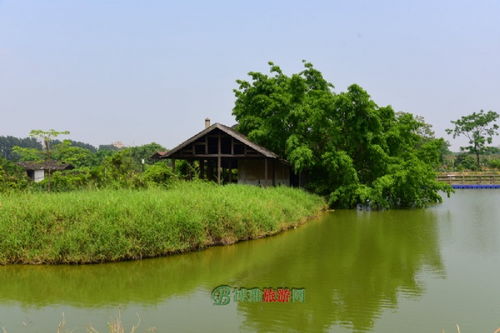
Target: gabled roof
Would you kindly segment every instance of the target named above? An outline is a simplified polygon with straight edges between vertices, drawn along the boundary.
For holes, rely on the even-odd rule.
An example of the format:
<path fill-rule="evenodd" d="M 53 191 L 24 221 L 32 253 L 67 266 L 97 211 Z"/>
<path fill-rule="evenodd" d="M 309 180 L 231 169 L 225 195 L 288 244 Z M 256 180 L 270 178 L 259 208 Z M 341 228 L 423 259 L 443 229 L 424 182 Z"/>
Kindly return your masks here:
<path fill-rule="evenodd" d="M 167 153 L 167 151 L 163 151 L 165 152 L 157 152 L 153 154 L 150 158 L 155 159 L 159 159 L 164 158 L 164 157 Z"/>
<path fill-rule="evenodd" d="M 49 160 L 51 161 L 43 161 L 39 162 L 33 161 L 22 162 L 16 163 L 20 166 L 27 170 L 62 170 L 71 169 L 75 168 L 70 164 L 67 164 L 61 163 L 57 161 Z"/>
<path fill-rule="evenodd" d="M 250 141 L 247 137 L 230 127 L 223 125 L 219 123 L 215 123 L 200 132 L 182 143 L 168 152 L 159 152 L 154 154 L 160 158 L 170 158 L 174 154 L 180 150 L 191 144 L 197 140 L 213 131 L 213 130 L 218 129 L 237 140 L 246 145 L 250 147 L 261 154 L 266 157 L 271 158 L 279 159 L 279 156 L 271 151 L 261 146 Z"/>

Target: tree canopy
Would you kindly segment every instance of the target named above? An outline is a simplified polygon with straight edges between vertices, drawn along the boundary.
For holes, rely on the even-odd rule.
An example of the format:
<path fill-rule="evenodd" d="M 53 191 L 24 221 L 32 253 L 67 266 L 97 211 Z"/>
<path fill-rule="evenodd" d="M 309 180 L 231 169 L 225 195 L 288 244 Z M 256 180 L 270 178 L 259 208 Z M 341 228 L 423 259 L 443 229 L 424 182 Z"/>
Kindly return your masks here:
<path fill-rule="evenodd" d="M 406 207 L 423 207 L 442 200 L 439 191 L 451 192 L 450 186 L 435 181 L 434 167 L 439 164 L 447 143 L 442 139 L 435 138 L 430 126 L 420 118 L 408 113 L 396 112 L 389 106 L 378 106 L 366 91 L 356 84 L 351 85 L 345 92 L 335 93 L 333 84 L 325 80 L 322 74 L 310 63 L 304 61 L 304 70 L 290 76 L 284 74 L 281 68 L 270 62 L 270 75 L 250 71 L 250 81 L 238 80 L 238 88 L 234 90 L 236 98 L 233 114 L 238 122 L 238 130 L 247 135 L 251 140 L 276 152 L 289 161 L 294 171 L 302 176 L 308 189 L 328 197 L 332 207 L 350 208 L 359 204 L 377 208 Z"/>
<path fill-rule="evenodd" d="M 37 129 L 39 130 L 32 130 L 29 134 L 29 136 L 38 139 L 42 142 L 46 159 L 51 159 L 51 144 L 54 139 L 61 135 L 67 135 L 71 133 L 68 131 L 57 131 L 53 129 L 47 130 L 47 131 Z"/>

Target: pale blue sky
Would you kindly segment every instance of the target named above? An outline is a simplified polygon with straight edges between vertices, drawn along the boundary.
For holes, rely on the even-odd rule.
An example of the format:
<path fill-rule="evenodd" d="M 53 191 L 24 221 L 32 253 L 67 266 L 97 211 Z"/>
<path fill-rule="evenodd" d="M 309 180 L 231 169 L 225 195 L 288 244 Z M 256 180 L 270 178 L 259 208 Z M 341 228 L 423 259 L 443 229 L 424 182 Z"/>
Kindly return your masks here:
<path fill-rule="evenodd" d="M 444 129 L 450 126 L 449 120 L 482 109 L 500 111 L 500 0 L 456 1 L 244 1 L 156 1 L 0 0 L 0 135 L 24 136 L 33 128 L 70 130 L 72 139 L 98 144 L 120 140 L 129 145 L 156 142 L 170 148 L 203 128 L 203 119 L 208 116 L 214 121 L 232 125 L 234 121 L 231 112 L 234 101 L 235 80 L 245 78 L 248 71 L 267 71 L 267 61 L 272 60 L 288 73 L 300 71 L 302 58 L 311 61 L 340 92 L 352 83 L 358 83 L 368 91 L 379 105 L 391 104 L 395 109 L 421 115 L 434 125 L 437 134 L 445 136 Z"/>

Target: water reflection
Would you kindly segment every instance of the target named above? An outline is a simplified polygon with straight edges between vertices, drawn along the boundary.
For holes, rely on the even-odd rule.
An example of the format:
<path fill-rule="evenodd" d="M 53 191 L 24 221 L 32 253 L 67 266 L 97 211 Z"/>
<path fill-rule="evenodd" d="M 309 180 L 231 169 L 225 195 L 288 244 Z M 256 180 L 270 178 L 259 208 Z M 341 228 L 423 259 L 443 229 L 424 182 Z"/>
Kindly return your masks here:
<path fill-rule="evenodd" d="M 16 265 L 0 267 L 0 303 L 12 301 L 20 303 L 25 306 L 41 306 L 64 304 L 81 307 L 97 307 L 130 303 L 151 304 L 157 304 L 170 297 L 188 294 L 201 287 L 206 288 L 222 281 L 226 281 L 238 272 L 246 269 L 247 263 L 240 259 L 236 246 L 215 248 L 199 252 L 163 258 L 120 263 L 76 266 L 61 265 L 53 266 L 30 266 Z"/>
<path fill-rule="evenodd" d="M 321 223 L 312 226 L 303 232 L 294 234 L 270 244 L 267 253 L 275 252 L 261 269 L 253 269 L 247 277 L 242 279 L 243 283 L 250 285 L 263 281 L 272 286 L 290 285 L 306 287 L 307 301 L 304 305 L 289 304 L 291 305 L 273 304 L 265 307 L 252 304 L 240 304 L 239 309 L 246 314 L 246 325 L 260 331 L 270 330 L 277 331 L 284 327 L 300 331 L 323 332 L 333 325 L 340 325 L 349 327 L 356 331 L 363 331 L 371 329 L 375 320 L 384 308 L 397 307 L 399 295 L 417 297 L 424 292 L 424 285 L 418 281 L 418 273 L 424 270 L 435 272 L 438 276 L 444 276 L 444 268 L 440 255 L 435 214 L 431 211 L 415 210 L 386 212 L 368 212 L 338 211 L 328 217 Z M 262 256 L 266 250 L 263 245 Z"/>

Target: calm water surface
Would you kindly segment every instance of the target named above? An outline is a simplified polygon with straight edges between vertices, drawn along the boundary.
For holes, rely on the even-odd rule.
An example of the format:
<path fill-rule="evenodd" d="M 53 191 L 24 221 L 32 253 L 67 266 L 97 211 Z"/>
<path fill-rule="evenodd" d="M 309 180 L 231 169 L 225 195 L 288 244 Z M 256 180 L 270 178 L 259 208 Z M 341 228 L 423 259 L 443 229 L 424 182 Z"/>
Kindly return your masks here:
<path fill-rule="evenodd" d="M 10 332 L 54 332 L 63 314 L 69 328 L 82 333 L 89 324 L 105 332 L 106 323 L 120 312 L 125 323 L 132 324 L 141 318 L 141 332 L 150 327 L 157 327 L 159 332 L 233 332 L 237 331 L 288 332 L 442 332 L 456 332 L 455 324 L 459 323 L 462 333 L 493 332 L 500 324 L 500 190 L 460 190 L 441 205 L 425 210 L 405 210 L 378 212 L 336 211 L 297 229 L 274 237 L 172 257 L 114 264 L 79 266 L 0 266 L 0 325 Z M 304 304 L 231 303 L 225 306 L 213 306 L 210 291 L 221 283 L 236 287 L 305 287 L 306 299 Z"/>

